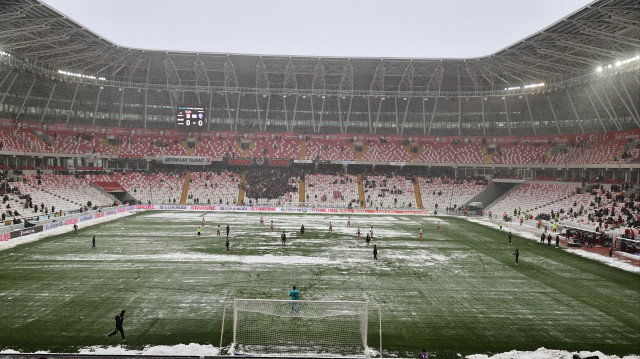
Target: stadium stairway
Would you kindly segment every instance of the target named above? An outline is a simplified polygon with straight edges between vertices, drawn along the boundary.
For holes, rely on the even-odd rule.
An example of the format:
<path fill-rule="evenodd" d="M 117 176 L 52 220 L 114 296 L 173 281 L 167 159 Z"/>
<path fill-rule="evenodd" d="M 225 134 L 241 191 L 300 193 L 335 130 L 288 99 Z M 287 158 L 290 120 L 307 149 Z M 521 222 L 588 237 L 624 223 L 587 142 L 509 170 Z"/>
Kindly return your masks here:
<path fill-rule="evenodd" d="M 299 206 L 304 206 L 305 202 L 305 180 L 303 179 L 301 179 L 299 185 Z"/>
<path fill-rule="evenodd" d="M 303 141 L 300 142 L 300 159 L 304 160 L 306 157 L 306 148 L 307 142 L 303 140 Z"/>
<path fill-rule="evenodd" d="M 416 199 L 416 204 L 418 208 L 423 208 L 422 200 L 421 195 L 419 184 L 418 176 L 414 176 L 413 184 L 414 188 L 414 191 Z"/>
<path fill-rule="evenodd" d="M 366 202 L 365 200 L 364 189 L 362 181 L 362 175 L 360 174 L 357 175 L 358 190 L 360 205 L 361 203 L 361 208 L 366 208 Z"/>
<path fill-rule="evenodd" d="M 241 186 L 240 186 L 238 195 L 238 199 L 237 203 L 240 205 L 242 205 L 244 200 L 245 195 L 246 181 L 245 172 L 243 172 L 241 176 Z"/>
<path fill-rule="evenodd" d="M 185 178 L 185 180 L 180 201 L 180 204 L 186 204 L 187 197 L 188 197 L 190 181 L 191 179 L 191 171 L 187 171 Z"/>
<path fill-rule="evenodd" d="M 368 152 L 368 146 L 366 145 L 363 146 L 363 151 L 357 153 L 357 157 L 358 161 L 362 161 L 363 155 L 364 153 Z M 355 150 L 355 148 L 353 145 L 354 149 L 352 150 Z"/>
<path fill-rule="evenodd" d="M 491 181 L 487 187 L 481 192 L 472 198 L 464 204 L 465 206 L 473 202 L 479 202 L 483 203 L 485 210 L 489 207 L 495 202 L 500 199 L 506 194 L 517 187 L 525 181 L 519 180 L 504 180 L 496 179 Z"/>
<path fill-rule="evenodd" d="M 412 162 L 414 163 L 418 163 L 418 155 L 423 152 L 424 152 L 424 146 L 418 146 L 418 148 L 417 152 L 413 153 L 411 153 L 412 155 Z M 409 150 L 410 152 L 410 147 Z"/>
<path fill-rule="evenodd" d="M 38 142 L 41 142 L 42 144 L 42 148 L 46 148 L 46 146 L 47 142 L 37 134 L 33 132 L 30 133 L 30 134 L 33 139 Z M 56 150 L 57 152 L 57 149 Z"/>

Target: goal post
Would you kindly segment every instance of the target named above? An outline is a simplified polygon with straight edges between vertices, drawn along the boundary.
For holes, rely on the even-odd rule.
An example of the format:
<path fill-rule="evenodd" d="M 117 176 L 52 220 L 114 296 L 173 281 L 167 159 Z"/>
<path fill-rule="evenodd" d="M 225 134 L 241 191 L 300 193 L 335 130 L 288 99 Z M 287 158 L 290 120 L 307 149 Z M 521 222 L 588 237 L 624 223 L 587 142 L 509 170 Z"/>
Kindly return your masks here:
<path fill-rule="evenodd" d="M 352 355 L 364 355 L 367 348 L 368 302 L 344 301 L 270 300 L 254 299 L 234 299 L 233 341 L 237 351 L 259 354 L 299 354 Z"/>

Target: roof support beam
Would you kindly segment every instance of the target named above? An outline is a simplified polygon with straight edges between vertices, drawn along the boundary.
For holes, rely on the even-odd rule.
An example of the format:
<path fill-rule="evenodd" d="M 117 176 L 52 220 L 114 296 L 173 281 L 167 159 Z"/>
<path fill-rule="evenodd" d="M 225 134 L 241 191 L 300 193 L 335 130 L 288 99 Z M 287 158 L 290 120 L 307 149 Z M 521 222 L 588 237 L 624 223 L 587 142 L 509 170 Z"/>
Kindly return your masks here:
<path fill-rule="evenodd" d="M 626 95 L 630 102 L 632 108 L 636 116 L 636 118 L 639 118 L 640 120 L 640 116 L 636 108 L 637 101 L 634 102 L 628 91 L 626 86 L 622 78 L 619 78 L 620 83 L 621 83 Z M 637 76 L 636 79 L 637 81 Z"/>
<path fill-rule="evenodd" d="M 576 118 L 576 122 L 580 128 L 581 132 L 581 133 L 585 133 L 584 129 L 582 125 L 582 122 L 578 114 L 572 99 L 568 90 L 569 89 L 565 89 L 575 116 Z"/>
<path fill-rule="evenodd" d="M 587 96 L 598 119 L 603 129 L 603 132 L 607 132 L 607 128 L 606 127 L 602 121 L 601 117 L 591 97 L 589 93 L 588 88 L 585 88 L 585 92 Z"/>
<path fill-rule="evenodd" d="M 616 86 L 612 86 L 618 97 L 621 101 L 629 113 L 636 123 L 636 124 L 640 129 L 640 124 L 639 120 L 637 116 L 628 105 L 626 102 L 626 101 L 621 95 Z"/>
<path fill-rule="evenodd" d="M 68 112 L 66 120 L 66 124 L 68 124 L 73 111 L 73 109 L 80 84 L 81 83 L 77 83 L 75 89 Z"/>
<path fill-rule="evenodd" d="M 11 82 L 7 88 L 5 92 L 0 100 L 0 105 L 2 105 L 7 95 L 11 89 L 13 85 L 19 74 L 20 73 L 16 72 Z"/>
<path fill-rule="evenodd" d="M 43 123 L 50 103 L 58 83 L 54 82 L 50 93 L 46 104 L 44 108 L 43 109 L 42 114 L 40 119 L 40 123 Z"/>
<path fill-rule="evenodd" d="M 592 84 L 589 84 L 589 86 L 593 92 L 600 103 L 602 107 L 609 116 L 611 121 L 613 122 L 616 127 L 618 131 L 621 131 L 622 129 L 618 123 L 616 118 L 615 117 L 609 110 L 602 100 L 598 93 L 595 89 Z"/>
<path fill-rule="evenodd" d="M 527 95 L 525 94 L 524 96 L 526 105 L 527 105 L 528 112 L 532 128 L 533 134 L 536 135 L 536 130 L 532 115 L 532 113 Z"/>
<path fill-rule="evenodd" d="M 100 97 L 102 92 L 102 88 L 99 88 L 98 91 L 95 102 L 94 111 L 92 115 L 92 126 L 95 126 L 95 121 L 97 114 L 98 107 L 100 102 Z M 145 111 L 146 113 L 146 109 L 145 107 Z"/>
<path fill-rule="evenodd" d="M 546 95 L 552 114 L 554 118 L 555 123 L 558 131 L 558 135 L 562 133 L 560 129 L 556 114 L 555 113 L 552 103 L 549 96 L 547 95 Z"/>
<path fill-rule="evenodd" d="M 19 120 L 20 116 L 22 113 L 24 109 L 24 107 L 30 95 L 38 77 L 34 75 L 33 78 L 33 80 L 21 105 L 17 115 L 16 116 L 16 121 Z"/>
<path fill-rule="evenodd" d="M 427 134 L 428 135 L 430 135 L 436 111 L 436 109 L 439 97 L 435 97 L 434 105 L 433 110 L 431 114 L 431 116 L 429 128 Z M 484 110 L 483 112 L 483 120 L 484 118 Z"/>

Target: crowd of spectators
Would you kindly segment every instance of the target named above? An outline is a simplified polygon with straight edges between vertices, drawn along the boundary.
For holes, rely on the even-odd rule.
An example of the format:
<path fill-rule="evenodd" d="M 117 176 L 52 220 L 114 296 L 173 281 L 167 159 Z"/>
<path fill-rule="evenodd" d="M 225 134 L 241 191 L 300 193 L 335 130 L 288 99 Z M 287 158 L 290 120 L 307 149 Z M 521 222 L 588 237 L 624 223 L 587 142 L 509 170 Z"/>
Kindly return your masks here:
<path fill-rule="evenodd" d="M 261 168 L 253 167 L 245 170 L 245 197 L 253 199 L 261 198 L 274 199 L 281 197 L 290 192 L 297 192 L 298 188 L 294 185 L 300 177 L 297 171 L 290 168 Z"/>

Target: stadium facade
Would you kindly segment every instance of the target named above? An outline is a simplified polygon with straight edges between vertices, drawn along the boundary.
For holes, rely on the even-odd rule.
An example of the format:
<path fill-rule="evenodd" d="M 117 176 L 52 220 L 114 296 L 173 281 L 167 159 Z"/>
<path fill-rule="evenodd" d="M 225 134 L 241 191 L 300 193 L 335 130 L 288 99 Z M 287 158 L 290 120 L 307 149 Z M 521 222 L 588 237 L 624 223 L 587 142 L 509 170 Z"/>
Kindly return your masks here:
<path fill-rule="evenodd" d="M 598 0 L 548 27 L 500 51 L 484 57 L 461 59 L 435 59 L 304 57 L 177 52 L 128 48 L 109 42 L 37 0 L 1 0 L 0 5 L 0 112 L 6 126 L 79 132 L 100 132 L 118 143 L 118 133 L 175 134 L 178 106 L 202 107 L 209 118 L 203 129 L 179 132 L 178 136 L 187 141 L 224 135 L 254 139 L 264 134 L 288 133 L 294 136 L 323 136 L 360 143 L 395 140 L 402 146 L 414 145 L 417 153 L 435 141 L 483 143 L 482 155 L 495 150 L 486 143 L 548 142 L 547 157 L 576 146 L 595 151 L 608 140 L 628 141 L 605 158 L 573 161 L 567 159 L 547 162 L 540 155 L 535 161 L 498 163 L 489 158 L 467 162 L 463 159 L 430 162 L 414 155 L 411 161 L 395 158 L 366 160 L 357 155 L 355 162 L 380 165 L 403 161 L 407 164 L 484 168 L 480 174 L 494 174 L 491 169 L 521 167 L 517 175 L 525 177 L 601 178 L 637 180 L 636 160 L 619 162 L 617 155 L 635 149 L 640 124 L 640 32 L 637 0 Z M 77 165 L 88 163 L 78 151 L 38 156 L 38 151 L 25 151 L 35 159 L 19 157 L 7 161 L 16 166 L 58 165 L 70 159 Z M 97 152 L 106 167 L 128 167 L 116 153 Z M 307 160 L 298 153 L 288 159 Z"/>
<path fill-rule="evenodd" d="M 346 58 L 328 57 L 324 58 L 176 52 L 125 48 L 105 40 L 37 0 L 2 0 L 0 4 L 0 48 L 0 115 L 22 121 L 136 128 L 175 128 L 176 107 L 180 105 L 205 107 L 210 115 L 209 130 L 323 133 L 457 136 L 510 136 L 624 131 L 639 128 L 639 67 L 640 37 L 638 2 L 630 0 L 609 0 L 597 1 L 550 26 L 496 53 L 480 58 L 456 59 Z"/>

